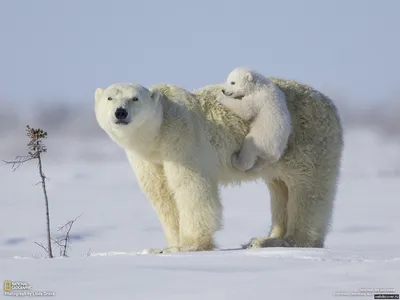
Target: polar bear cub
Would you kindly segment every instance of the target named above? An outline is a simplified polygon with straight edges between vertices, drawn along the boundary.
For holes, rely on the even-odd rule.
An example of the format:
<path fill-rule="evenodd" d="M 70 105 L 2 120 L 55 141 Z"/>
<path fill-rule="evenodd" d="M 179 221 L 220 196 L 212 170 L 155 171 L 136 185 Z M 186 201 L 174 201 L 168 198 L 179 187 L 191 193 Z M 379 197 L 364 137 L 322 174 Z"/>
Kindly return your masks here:
<path fill-rule="evenodd" d="M 226 97 L 218 97 L 217 100 L 226 107 L 243 119 L 250 122 L 250 130 L 245 138 L 239 153 L 235 153 L 232 157 L 232 165 L 236 168 L 243 171 L 259 171 L 266 164 L 274 164 L 281 158 L 286 149 L 289 137 L 292 131 L 292 126 L 290 113 L 287 107 L 285 94 L 273 81 L 254 71 L 241 67 L 237 67 L 228 76 L 222 92 Z"/>

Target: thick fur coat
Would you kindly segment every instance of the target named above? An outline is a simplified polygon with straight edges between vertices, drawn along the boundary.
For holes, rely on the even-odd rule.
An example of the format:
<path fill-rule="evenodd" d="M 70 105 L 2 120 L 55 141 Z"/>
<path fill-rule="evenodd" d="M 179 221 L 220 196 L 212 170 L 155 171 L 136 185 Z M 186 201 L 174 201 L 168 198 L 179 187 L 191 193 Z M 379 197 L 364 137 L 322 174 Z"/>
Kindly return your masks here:
<path fill-rule="evenodd" d="M 291 116 L 287 107 L 285 94 L 272 80 L 255 71 L 243 67 L 239 67 L 230 72 L 227 78 L 225 86 L 221 93 L 225 96 L 217 97 L 218 101 L 237 115 L 246 121 L 250 122 L 250 129 L 244 140 L 243 144 L 239 153 L 235 153 L 232 158 L 232 163 L 235 168 L 243 171 L 260 170 L 266 163 L 271 164 L 275 163 L 280 159 L 287 147 L 287 143 L 292 130 L 291 120 Z"/>
<path fill-rule="evenodd" d="M 104 89 L 97 89 L 95 95 L 95 113 L 100 127 L 119 145 L 125 150 L 142 190 L 147 196 L 158 215 L 166 236 L 168 247 L 154 253 L 211 250 L 215 248 L 214 233 L 221 228 L 222 210 L 218 184 L 232 184 L 261 179 L 268 185 L 271 201 L 272 223 L 268 236 L 253 238 L 245 247 L 323 247 L 330 223 L 338 178 L 343 144 L 342 129 L 336 107 L 328 97 L 310 87 L 290 80 L 272 79 L 285 94 L 293 128 L 285 153 L 275 164 L 267 165 L 258 172 L 244 172 L 232 167 L 231 156 L 239 151 L 251 125 L 215 100 L 220 96 L 223 85 L 212 85 L 190 92 L 173 85 L 157 85 L 148 89 L 136 84 L 116 84 Z"/>

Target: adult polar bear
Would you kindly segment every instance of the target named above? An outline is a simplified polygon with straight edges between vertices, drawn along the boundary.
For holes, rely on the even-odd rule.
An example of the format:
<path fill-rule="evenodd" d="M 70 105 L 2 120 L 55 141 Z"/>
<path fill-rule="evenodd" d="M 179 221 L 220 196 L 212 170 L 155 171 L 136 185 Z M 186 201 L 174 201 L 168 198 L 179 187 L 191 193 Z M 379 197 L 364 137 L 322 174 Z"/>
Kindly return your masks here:
<path fill-rule="evenodd" d="M 235 169 L 231 164 L 231 155 L 239 150 L 250 126 L 215 100 L 222 96 L 223 85 L 210 85 L 192 93 L 173 85 L 157 85 L 147 89 L 137 84 L 114 84 L 105 89 L 98 88 L 95 93 L 95 108 L 96 118 L 101 128 L 125 151 L 142 190 L 147 196 L 158 215 L 166 236 L 168 247 L 162 250 L 154 250 L 153 254 L 180 251 L 201 251 L 215 249 L 214 234 L 221 226 L 222 213 L 218 185 L 262 179 L 268 186 L 271 200 L 272 224 L 269 236 L 254 238 L 245 246 L 250 247 L 322 247 L 329 227 L 336 190 L 343 144 L 342 129 L 336 108 L 329 98 L 308 86 L 293 81 L 272 78 L 286 95 L 288 108 L 291 114 L 293 129 L 285 153 L 277 163 L 266 165 L 261 172 L 245 172 Z"/>

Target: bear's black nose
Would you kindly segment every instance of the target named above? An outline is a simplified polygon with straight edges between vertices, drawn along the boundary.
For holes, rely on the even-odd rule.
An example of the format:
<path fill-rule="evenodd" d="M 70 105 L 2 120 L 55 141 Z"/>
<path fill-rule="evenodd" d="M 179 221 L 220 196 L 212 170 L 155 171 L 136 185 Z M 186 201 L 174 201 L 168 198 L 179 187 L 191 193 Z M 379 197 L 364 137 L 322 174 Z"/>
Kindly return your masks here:
<path fill-rule="evenodd" d="M 225 89 L 222 89 L 222 93 L 226 94 L 225 93 Z"/>
<path fill-rule="evenodd" d="M 119 107 L 121 108 L 117 108 L 115 112 L 115 117 L 119 120 L 124 120 L 128 115 L 128 111 L 127 113 L 126 109 Z"/>

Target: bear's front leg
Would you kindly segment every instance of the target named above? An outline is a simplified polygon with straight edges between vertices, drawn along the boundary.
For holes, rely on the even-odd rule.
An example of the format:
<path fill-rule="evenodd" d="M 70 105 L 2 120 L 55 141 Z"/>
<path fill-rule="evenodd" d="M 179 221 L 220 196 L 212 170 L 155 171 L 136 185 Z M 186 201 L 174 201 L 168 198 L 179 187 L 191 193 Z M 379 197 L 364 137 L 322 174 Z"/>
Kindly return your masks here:
<path fill-rule="evenodd" d="M 134 153 L 127 153 L 128 158 L 137 178 L 139 186 L 145 194 L 156 212 L 161 223 L 167 240 L 168 247 L 175 247 L 179 245 L 179 215 L 173 194 L 169 188 L 166 179 L 165 173 L 162 165 L 156 165 L 139 158 Z"/>
<path fill-rule="evenodd" d="M 202 251 L 213 250 L 215 247 L 213 239 L 214 234 L 221 226 L 222 209 L 219 197 L 217 181 L 206 175 L 202 166 L 191 166 L 181 162 L 173 161 L 168 161 L 163 164 L 169 187 L 173 191 L 179 213 L 180 246 L 172 252 L 179 251 Z M 188 160 L 193 164 L 193 160 Z"/>

